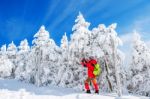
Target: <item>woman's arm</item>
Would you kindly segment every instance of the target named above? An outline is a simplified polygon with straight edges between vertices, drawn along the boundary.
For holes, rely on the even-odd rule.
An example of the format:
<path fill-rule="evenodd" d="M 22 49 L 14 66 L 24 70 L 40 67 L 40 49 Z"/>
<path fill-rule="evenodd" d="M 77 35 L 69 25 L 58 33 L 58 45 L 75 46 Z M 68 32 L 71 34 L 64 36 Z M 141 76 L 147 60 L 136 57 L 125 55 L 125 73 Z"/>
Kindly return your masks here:
<path fill-rule="evenodd" d="M 84 67 L 88 67 L 86 66 L 87 62 L 87 61 L 84 57 L 81 62 L 81 63 Z"/>

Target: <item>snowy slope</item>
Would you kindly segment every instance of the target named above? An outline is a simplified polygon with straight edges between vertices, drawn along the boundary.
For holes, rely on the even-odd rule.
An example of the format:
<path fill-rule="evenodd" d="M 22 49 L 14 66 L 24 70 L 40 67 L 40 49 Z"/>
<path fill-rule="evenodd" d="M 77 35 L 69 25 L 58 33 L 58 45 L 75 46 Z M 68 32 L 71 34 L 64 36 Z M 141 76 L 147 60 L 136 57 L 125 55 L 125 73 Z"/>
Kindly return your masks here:
<path fill-rule="evenodd" d="M 87 94 L 79 92 L 77 92 L 71 89 L 67 88 L 53 87 L 54 86 L 48 87 L 37 87 L 33 85 L 20 82 L 16 80 L 2 80 L 1 78 L 0 83 L 0 99 L 116 99 L 116 95 L 114 94 L 102 94 L 98 95 L 94 94 Z M 150 98 L 143 97 L 127 96 L 123 96 L 122 99 L 148 99 Z"/>

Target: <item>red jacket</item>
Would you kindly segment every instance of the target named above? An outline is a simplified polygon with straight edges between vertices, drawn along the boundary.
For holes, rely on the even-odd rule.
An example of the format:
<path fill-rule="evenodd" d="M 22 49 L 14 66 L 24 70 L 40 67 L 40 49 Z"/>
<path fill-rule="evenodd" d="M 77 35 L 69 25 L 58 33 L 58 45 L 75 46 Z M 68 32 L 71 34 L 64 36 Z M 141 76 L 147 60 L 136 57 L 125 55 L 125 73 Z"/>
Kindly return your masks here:
<path fill-rule="evenodd" d="M 86 60 L 86 62 L 81 62 L 82 65 L 86 67 L 87 67 L 88 71 L 88 77 L 91 78 L 95 78 L 96 77 L 93 73 L 94 69 L 94 65 L 98 62 L 97 61 L 93 59 L 89 60 Z"/>

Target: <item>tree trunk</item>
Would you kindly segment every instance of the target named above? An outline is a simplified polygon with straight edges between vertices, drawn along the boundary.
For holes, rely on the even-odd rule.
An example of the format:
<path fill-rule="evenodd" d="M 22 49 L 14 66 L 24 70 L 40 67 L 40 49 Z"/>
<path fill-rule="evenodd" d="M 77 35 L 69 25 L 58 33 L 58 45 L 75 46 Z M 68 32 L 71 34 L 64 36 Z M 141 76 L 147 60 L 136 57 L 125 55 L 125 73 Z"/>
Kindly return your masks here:
<path fill-rule="evenodd" d="M 117 48 L 116 48 L 114 40 L 112 38 L 112 46 L 113 44 L 112 48 L 113 54 L 113 59 L 115 71 L 116 81 L 117 93 L 119 97 L 122 95 L 121 87 L 120 78 L 120 74 L 119 76 L 120 70 L 119 66 L 118 68 L 116 61 L 117 62 L 116 56 L 117 50 Z"/>
<path fill-rule="evenodd" d="M 106 77 L 106 78 L 108 82 L 109 88 L 111 92 L 113 91 L 111 82 L 110 82 L 108 69 L 108 65 L 106 61 L 106 59 L 104 59 L 106 72 L 107 72 Z"/>

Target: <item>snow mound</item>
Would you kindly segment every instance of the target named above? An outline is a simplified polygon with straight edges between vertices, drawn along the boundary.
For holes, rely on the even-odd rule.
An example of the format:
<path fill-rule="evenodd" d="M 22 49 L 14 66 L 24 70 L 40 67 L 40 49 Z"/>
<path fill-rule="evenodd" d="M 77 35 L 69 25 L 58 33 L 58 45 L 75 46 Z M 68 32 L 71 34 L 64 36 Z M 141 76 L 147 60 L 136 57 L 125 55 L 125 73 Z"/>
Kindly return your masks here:
<path fill-rule="evenodd" d="M 20 82 L 16 80 L 6 80 L 0 79 L 0 99 L 148 99 L 150 98 L 142 97 L 131 96 L 129 95 L 123 96 L 120 98 L 115 98 L 118 96 L 115 94 L 107 94 L 101 93 L 97 95 L 98 94 L 88 94 L 80 92 L 78 92 L 72 89 L 68 88 L 56 87 L 52 86 L 46 87 L 37 87 L 34 85 L 33 85 L 26 83 Z"/>

